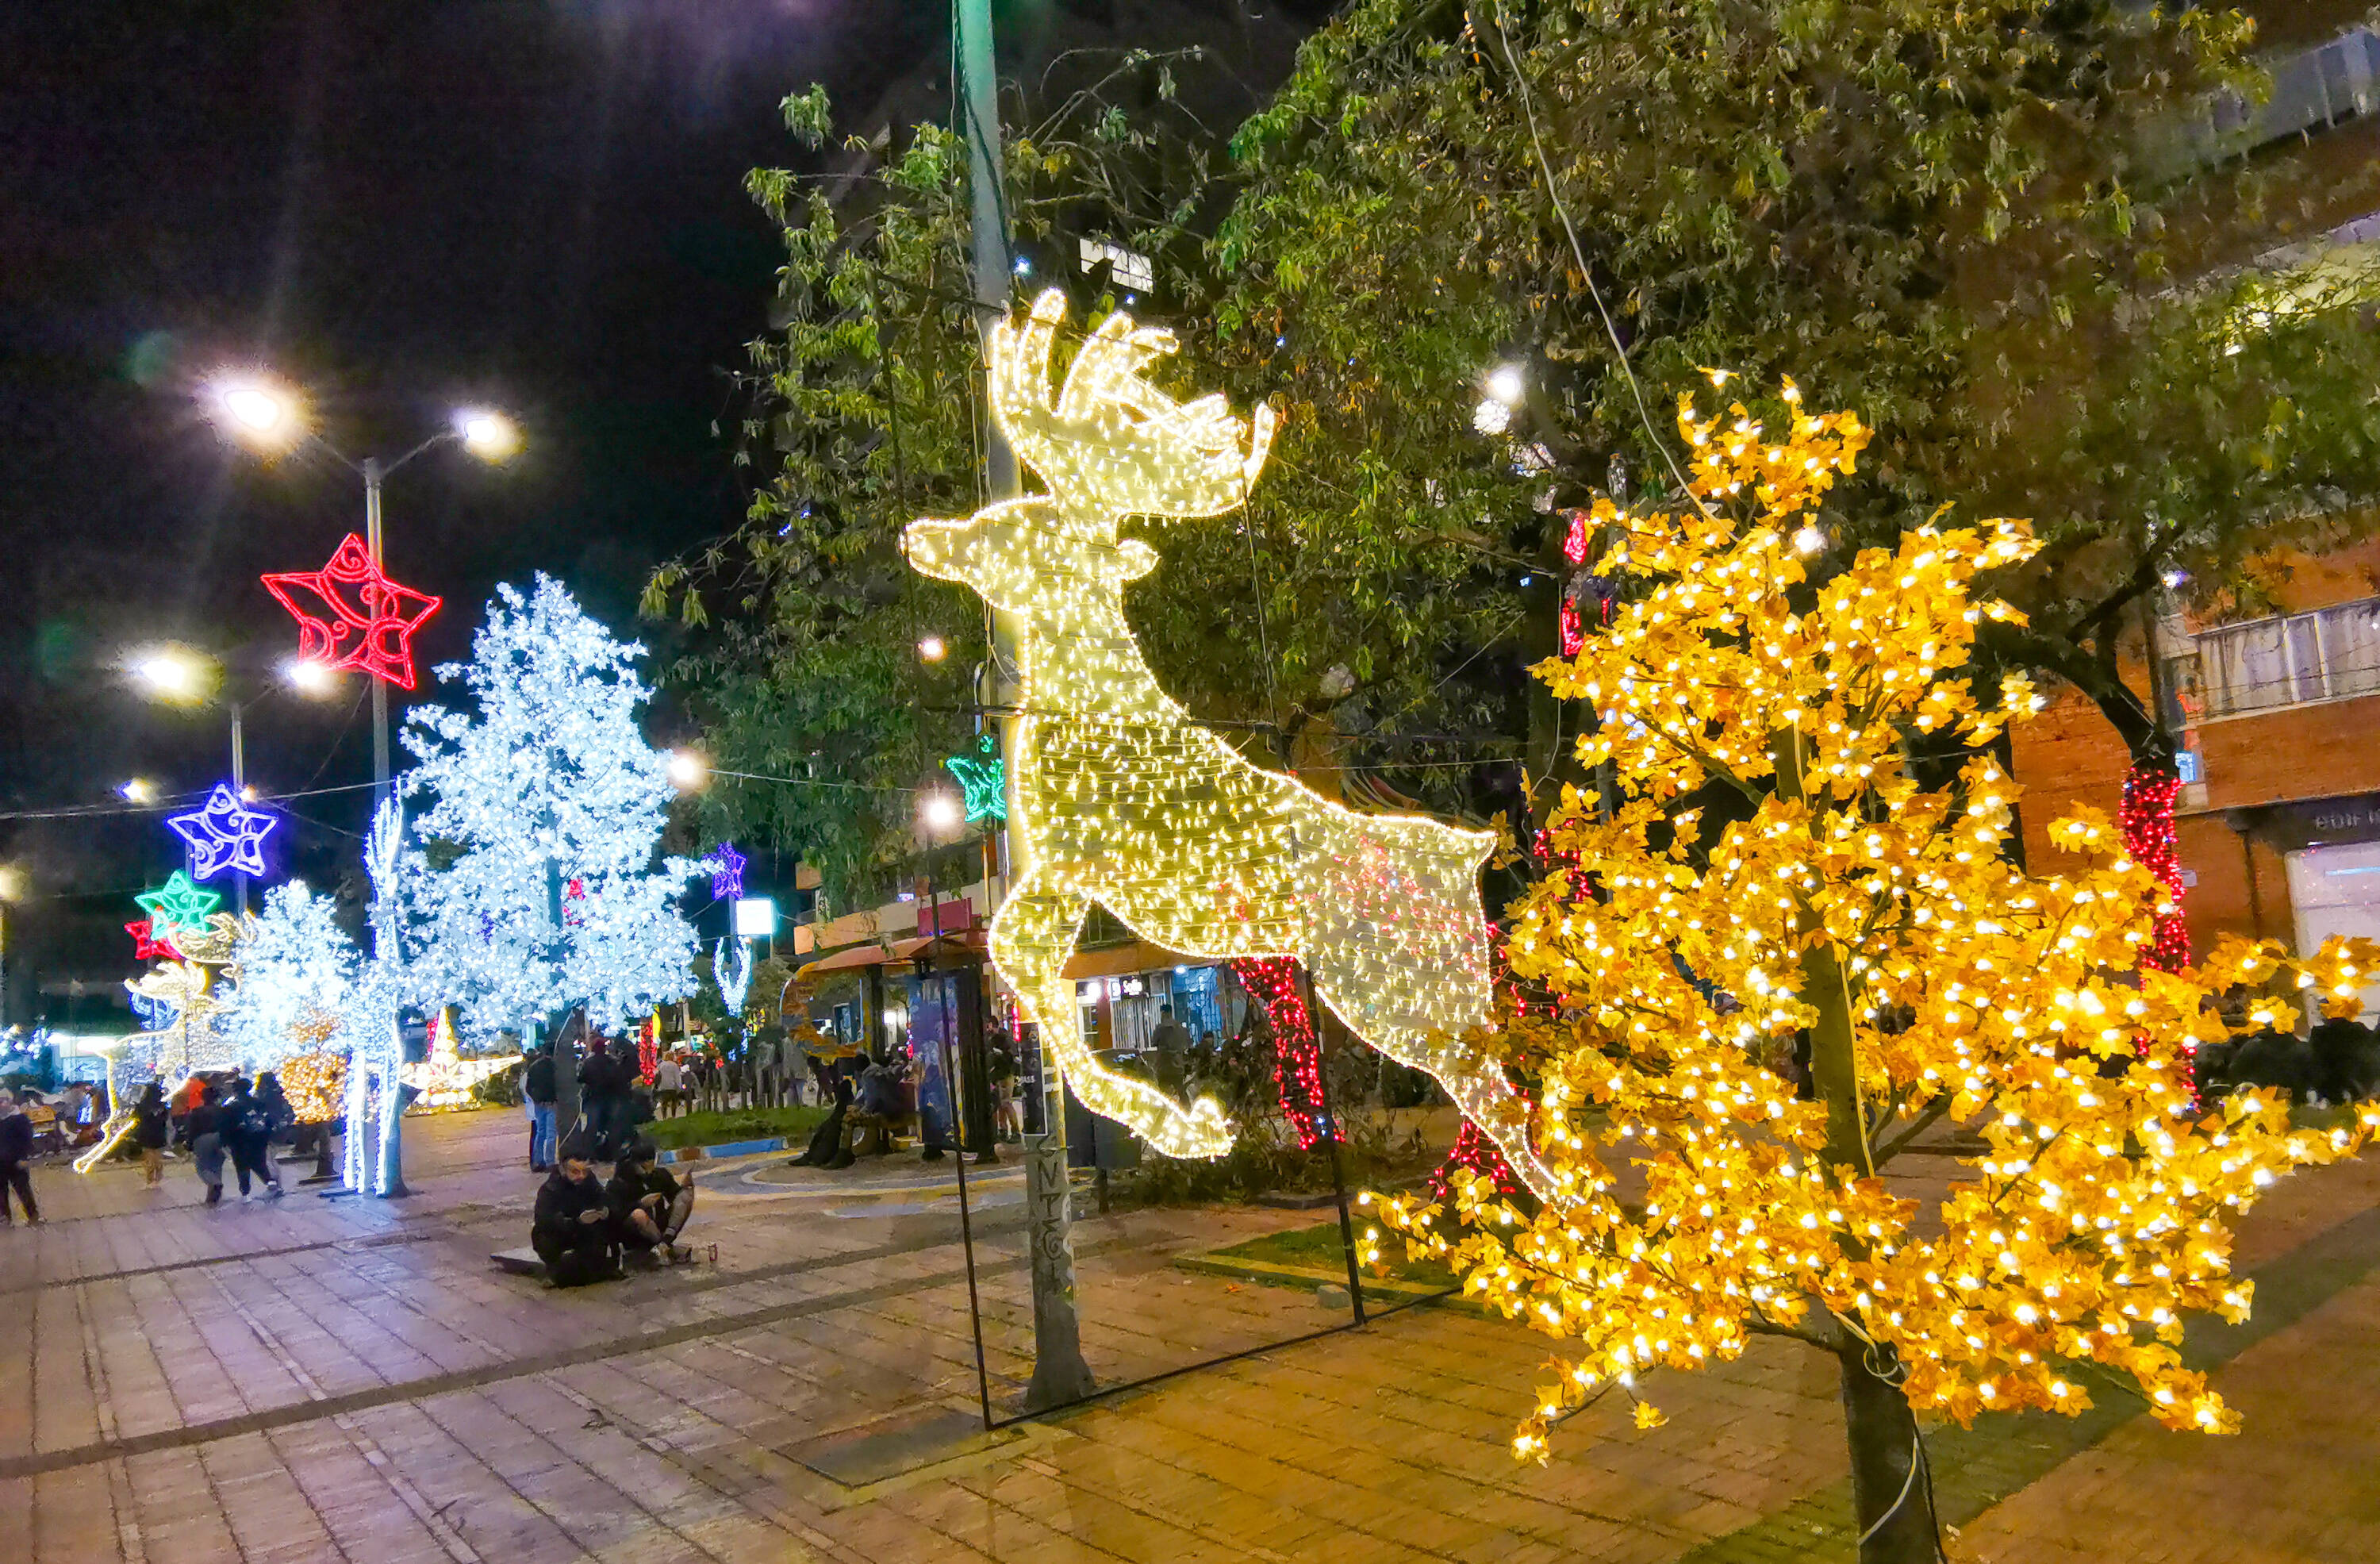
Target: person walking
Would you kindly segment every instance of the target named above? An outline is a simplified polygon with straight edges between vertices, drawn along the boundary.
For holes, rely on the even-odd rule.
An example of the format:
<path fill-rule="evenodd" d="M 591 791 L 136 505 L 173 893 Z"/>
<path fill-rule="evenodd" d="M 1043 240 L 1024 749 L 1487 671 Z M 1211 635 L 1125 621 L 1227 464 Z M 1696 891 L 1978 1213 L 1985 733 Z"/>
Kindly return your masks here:
<path fill-rule="evenodd" d="M 524 1070 L 523 1092 L 529 1107 L 531 1126 L 530 1171 L 550 1171 L 555 1160 L 555 1106 L 557 1094 L 556 1067 L 552 1044 L 549 1041 L 536 1050 Z"/>
<path fill-rule="evenodd" d="M 250 1179 L 262 1186 L 261 1193 L 279 1199 L 284 1192 L 269 1157 L 270 1142 L 274 1129 L 271 1108 L 254 1093 L 246 1078 L 236 1078 L 223 1111 L 220 1132 L 232 1159 L 242 1200 L 255 1199 Z"/>
<path fill-rule="evenodd" d="M 674 1117 L 679 1110 L 683 1091 L 682 1069 L 674 1054 L 664 1054 L 655 1064 L 654 1090 L 658 1110 L 662 1118 Z"/>
<path fill-rule="evenodd" d="M 172 1098 L 171 1116 L 175 1132 L 174 1139 L 178 1142 L 187 1142 L 186 1122 L 190 1113 L 200 1106 L 208 1083 L 201 1076 L 192 1073 L 175 1092 Z"/>
<path fill-rule="evenodd" d="M 224 1118 L 218 1087 L 202 1083 L 198 1105 L 182 1118 L 182 1137 L 192 1155 L 195 1169 L 206 1191 L 205 1204 L 219 1205 L 223 1197 Z"/>
<path fill-rule="evenodd" d="M 145 1086 L 134 1107 L 133 1141 L 139 1149 L 144 1178 L 144 1188 L 152 1191 L 161 1188 L 164 1150 L 171 1134 L 171 1109 L 161 1083 L 152 1081 Z"/>
<path fill-rule="evenodd" d="M 32 1126 L 30 1118 L 19 1109 L 13 1093 L 0 1089 L 0 1227 L 14 1226 L 9 1194 L 23 1205 L 27 1225 L 39 1225 L 41 1220 L 28 1165 L 32 1154 Z"/>
<path fill-rule="evenodd" d="M 582 1117 L 591 1142 L 591 1156 L 601 1160 L 612 1131 L 615 1081 L 613 1063 L 605 1039 L 598 1035 L 590 1037 L 586 1057 L 578 1065 L 577 1077 L 581 1089 Z"/>

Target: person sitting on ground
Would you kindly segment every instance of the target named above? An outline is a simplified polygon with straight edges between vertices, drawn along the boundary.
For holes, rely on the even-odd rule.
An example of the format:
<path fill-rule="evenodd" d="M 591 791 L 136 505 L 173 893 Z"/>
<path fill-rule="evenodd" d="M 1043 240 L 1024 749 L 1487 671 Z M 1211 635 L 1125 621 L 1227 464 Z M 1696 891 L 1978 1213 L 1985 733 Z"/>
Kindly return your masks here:
<path fill-rule="evenodd" d="M 594 1173 L 592 1137 L 580 1128 L 563 1140 L 556 1166 L 539 1191 L 532 1216 L 531 1243 L 555 1287 L 571 1288 L 619 1277 L 621 1274 L 617 1240 L 605 1188 Z"/>
<path fill-rule="evenodd" d="M 821 1087 L 832 1093 L 833 1106 L 827 1118 L 821 1122 L 803 1154 L 788 1160 L 787 1166 L 836 1168 L 849 1166 L 854 1159 L 845 1144 L 845 1127 L 854 1101 L 852 1085 L 847 1074 L 839 1068 L 827 1067 L 820 1076 Z"/>
<path fill-rule="evenodd" d="M 656 1250 L 673 1265 L 686 1263 L 692 1255 L 675 1241 L 687 1220 L 696 1196 L 691 1171 L 683 1184 L 658 1162 L 657 1147 L 640 1136 L 628 1146 L 616 1165 L 607 1193 L 613 1214 L 613 1232 L 625 1253 L 647 1265 L 656 1264 Z"/>

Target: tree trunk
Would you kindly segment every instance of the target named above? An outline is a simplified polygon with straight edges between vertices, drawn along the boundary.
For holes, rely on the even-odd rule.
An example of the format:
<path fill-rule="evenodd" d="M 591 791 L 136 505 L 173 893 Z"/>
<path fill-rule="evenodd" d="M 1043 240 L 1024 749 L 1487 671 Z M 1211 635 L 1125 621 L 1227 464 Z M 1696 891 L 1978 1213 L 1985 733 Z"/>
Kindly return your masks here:
<path fill-rule="evenodd" d="M 1839 1352 L 1856 1521 L 1861 1537 L 1859 1564 L 1933 1564 L 1937 1556 L 1937 1529 L 1926 1476 L 1918 1469 L 1917 1428 L 1913 1415 L 1899 1386 L 1869 1370 L 1864 1343 L 1849 1338 Z M 1889 1371 L 1895 1366 L 1888 1349 L 1882 1349 L 1879 1365 Z"/>

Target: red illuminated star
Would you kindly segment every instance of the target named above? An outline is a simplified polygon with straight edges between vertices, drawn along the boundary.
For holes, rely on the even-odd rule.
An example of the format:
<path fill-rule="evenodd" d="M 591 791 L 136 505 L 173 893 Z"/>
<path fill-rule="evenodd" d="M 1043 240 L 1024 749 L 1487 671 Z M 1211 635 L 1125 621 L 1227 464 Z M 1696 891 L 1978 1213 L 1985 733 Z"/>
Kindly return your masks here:
<path fill-rule="evenodd" d="M 359 537 L 349 533 L 322 569 L 313 572 L 267 573 L 261 578 L 265 586 L 298 621 L 301 632 L 300 656 L 341 668 L 356 668 L 409 690 L 415 687 L 410 635 L 440 607 L 442 599 L 395 584 L 382 572 Z"/>
<path fill-rule="evenodd" d="M 136 959 L 142 960 L 162 959 L 179 959 L 181 955 L 169 937 L 162 938 L 152 936 L 152 919 L 143 919 L 124 925 L 136 943 Z"/>

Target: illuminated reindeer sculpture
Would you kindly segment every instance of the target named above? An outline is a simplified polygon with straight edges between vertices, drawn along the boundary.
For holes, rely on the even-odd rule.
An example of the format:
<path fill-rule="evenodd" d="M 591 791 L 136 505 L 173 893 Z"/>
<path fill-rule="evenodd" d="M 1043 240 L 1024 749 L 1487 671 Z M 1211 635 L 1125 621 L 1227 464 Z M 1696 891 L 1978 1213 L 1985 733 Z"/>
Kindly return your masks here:
<path fill-rule="evenodd" d="M 1487 934 L 1475 881 L 1493 837 L 1421 818 L 1359 814 L 1322 798 L 1292 777 L 1257 767 L 1193 718 L 1159 686 L 1124 617 L 1123 585 L 1157 566 L 1155 549 L 1117 531 L 1124 517 L 1204 518 L 1241 507 L 1269 448 L 1273 418 L 1265 406 L 1245 425 L 1219 395 L 1178 404 L 1142 377 L 1146 365 L 1174 348 L 1172 336 L 1111 313 L 1084 344 L 1053 402 L 1050 357 L 1065 302 L 1054 289 L 1038 299 L 1021 328 L 1004 322 L 991 335 L 990 392 L 999 428 L 1051 492 L 990 506 L 966 520 L 917 519 L 904 533 L 908 560 L 922 574 L 966 584 L 1018 620 L 1019 729 L 1011 753 L 1011 811 L 1025 837 L 1014 886 L 991 927 L 990 956 L 1086 1106 L 1132 1127 L 1167 1155 L 1216 1156 L 1229 1149 L 1231 1129 L 1212 1098 L 1186 1106 L 1148 1082 L 1103 1069 L 1082 1041 L 1075 987 L 1062 971 L 1094 901 L 1155 945 L 1211 959 L 1287 955 L 1305 962 L 1322 998 L 1354 1032 L 1391 1057 L 1434 1075 L 1541 1195 L 1554 1186 L 1528 1142 L 1526 1106 L 1496 1066 L 1461 1040 L 1489 1015 Z"/>

